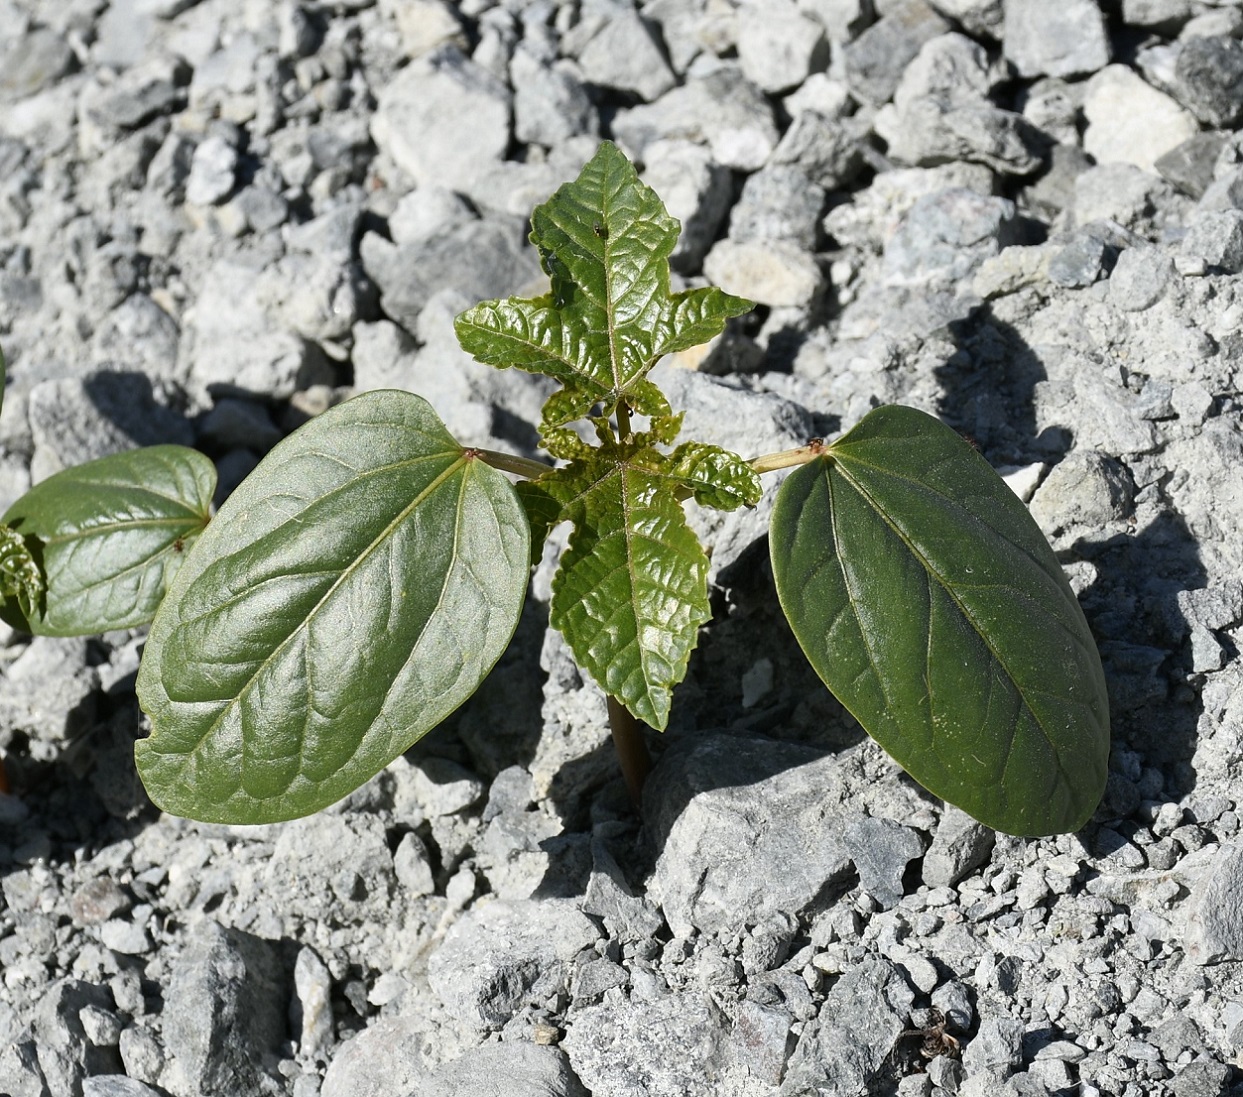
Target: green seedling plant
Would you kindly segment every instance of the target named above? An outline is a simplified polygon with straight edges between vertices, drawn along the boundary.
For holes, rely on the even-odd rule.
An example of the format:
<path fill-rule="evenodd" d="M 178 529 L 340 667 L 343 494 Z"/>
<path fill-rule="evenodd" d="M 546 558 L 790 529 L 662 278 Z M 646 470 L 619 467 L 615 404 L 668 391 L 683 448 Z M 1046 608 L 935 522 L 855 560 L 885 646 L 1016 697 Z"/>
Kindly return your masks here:
<path fill-rule="evenodd" d="M 0 533 L 1 616 L 16 628 L 48 635 L 87 634 L 152 622 L 136 686 L 152 732 L 135 744 L 139 773 L 156 805 L 195 819 L 253 824 L 304 816 L 347 796 L 444 720 L 474 692 L 511 642 L 548 531 L 564 522 L 573 527 L 552 585 L 550 618 L 580 665 L 603 689 L 624 774 L 637 797 L 647 763 L 639 721 L 662 731 L 700 629 L 710 618 L 707 555 L 684 517 L 687 504 L 729 510 L 757 504 L 763 474 L 791 468 L 775 499 L 769 541 L 778 600 L 807 659 L 849 712 L 923 786 L 994 828 L 1027 836 L 1078 829 L 1103 795 L 1109 742 L 1105 678 L 1087 623 L 1051 549 L 1020 501 L 966 441 L 930 415 L 902 406 L 877 407 L 841 438 L 753 459 L 680 436 L 682 418 L 648 376 L 661 357 L 705 343 L 753 306 L 712 286 L 671 293 L 668 262 L 679 228 L 617 147 L 605 142 L 579 175 L 533 212 L 531 238 L 551 283 L 544 297 L 485 301 L 457 317 L 460 344 L 483 363 L 546 375 L 561 385 L 542 409 L 541 444 L 556 464 L 470 447 L 453 438 L 425 399 L 399 390 L 366 392 L 318 416 L 277 445 L 212 517 L 212 463 L 191 449 L 164 446 L 118 454 L 61 472 L 40 483 L 4 513 Z"/>

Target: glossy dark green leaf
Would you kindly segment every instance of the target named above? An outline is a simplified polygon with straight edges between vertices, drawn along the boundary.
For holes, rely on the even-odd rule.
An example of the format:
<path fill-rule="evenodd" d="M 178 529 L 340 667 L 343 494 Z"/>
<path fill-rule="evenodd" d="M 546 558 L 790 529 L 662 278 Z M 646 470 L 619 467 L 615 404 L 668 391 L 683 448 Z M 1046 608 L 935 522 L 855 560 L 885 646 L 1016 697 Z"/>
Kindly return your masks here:
<path fill-rule="evenodd" d="M 1109 722 L 1105 683 L 1098 654 L 1080 607 L 1045 539 L 1025 508 L 979 455 L 949 428 L 913 408 L 886 407 L 875 410 L 817 460 L 796 470 L 782 486 L 775 505 L 769 542 L 780 602 L 804 651 L 822 679 L 872 736 L 925 787 L 996 829 L 1024 836 L 1064 832 L 1083 826 L 1103 794 L 1109 749 Z"/>
<path fill-rule="evenodd" d="M 314 419 L 275 447 L 229 499 L 190 553 L 152 626 L 138 681 L 139 700 L 152 719 L 152 734 L 135 745 L 140 773 L 155 803 L 171 812 L 211 821 L 266 822 L 302 816 L 339 800 L 375 774 L 470 697 L 509 643 L 521 611 L 528 579 L 529 529 L 521 504 L 507 478 L 453 440 L 425 400 L 407 393 L 380 391 L 362 395 Z"/>
<path fill-rule="evenodd" d="M 674 489 L 678 485 L 660 471 L 664 459 L 654 451 L 604 447 L 592 460 L 573 463 L 524 488 L 524 497 L 544 495 L 545 504 L 529 503 L 546 526 L 554 520 L 571 520 L 575 528 L 555 579 L 549 621 L 562 632 L 575 657 L 607 693 L 622 702 L 634 716 L 663 731 L 667 723 L 673 686 L 683 679 L 700 625 L 710 618 L 707 590 L 708 558 L 689 528 Z"/>
<path fill-rule="evenodd" d="M 571 395 L 558 397 L 545 417 L 545 428 L 556 428 L 598 402 L 610 413 L 622 398 L 649 415 L 654 390 L 640 382 L 662 355 L 707 341 L 722 330 L 727 319 L 749 311 L 753 304 L 710 287 L 671 294 L 668 261 L 677 239 L 678 226 L 651 188 L 640 182 L 632 163 L 612 144 L 605 141 L 574 182 L 566 184 L 533 213 L 531 238 L 551 279 L 551 293 L 539 298 L 486 301 L 458 316 L 455 327 L 462 346 L 481 362 L 545 374 L 562 383 Z"/>
<path fill-rule="evenodd" d="M 87 635 L 150 623 L 189 546 L 208 523 L 217 474 L 211 461 L 199 452 L 180 446 L 156 446 L 114 454 L 56 473 L 35 486 L 10 507 L 0 520 L 22 538 L 40 572 L 43 588 L 37 600 L 8 599 L 0 613 L 11 626 L 37 634 L 55 636 Z"/>

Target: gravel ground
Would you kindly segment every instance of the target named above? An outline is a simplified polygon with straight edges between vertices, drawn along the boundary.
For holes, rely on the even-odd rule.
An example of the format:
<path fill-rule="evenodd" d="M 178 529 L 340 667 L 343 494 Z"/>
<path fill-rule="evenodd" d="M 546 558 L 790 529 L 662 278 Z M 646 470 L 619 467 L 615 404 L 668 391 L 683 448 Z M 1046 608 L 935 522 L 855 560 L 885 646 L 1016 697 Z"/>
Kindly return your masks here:
<path fill-rule="evenodd" d="M 353 392 L 396 385 L 427 395 L 463 441 L 533 453 L 541 382 L 468 362 L 453 342 L 451 316 L 474 300 L 537 287 L 524 219 L 609 136 L 623 146 L 684 226 L 674 270 L 761 303 L 708 348 L 658 370 L 691 435 L 753 455 L 847 428 L 879 401 L 931 410 L 970 437 L 1026 501 L 1058 552 L 1098 639 L 1110 687 L 1114 743 L 1106 800 L 1080 834 L 1033 841 L 996 835 L 923 793 L 860 733 L 807 670 L 775 607 L 763 536 L 767 512 L 694 519 L 713 551 L 713 606 L 638 815 L 629 806 L 609 744 L 601 695 L 581 678 L 545 617 L 551 566 L 542 564 L 514 646 L 472 703 L 340 807 L 299 822 L 260 828 L 205 826 L 156 813 L 133 776 L 132 742 L 145 732 L 132 690 L 142 632 L 71 641 L 0 635 L 0 739 L 14 790 L 0 797 L 0 1092 L 15 1097 L 500 1097 L 721 1097 L 1243 1094 L 1243 843 L 1237 796 L 1243 774 L 1243 338 L 1243 11 L 1220 0 L 460 0 L 0 0 L 0 337 L 11 364 L 0 429 L 0 506 L 59 468 L 136 444 L 193 443 L 217 460 L 226 493 L 285 432 Z"/>

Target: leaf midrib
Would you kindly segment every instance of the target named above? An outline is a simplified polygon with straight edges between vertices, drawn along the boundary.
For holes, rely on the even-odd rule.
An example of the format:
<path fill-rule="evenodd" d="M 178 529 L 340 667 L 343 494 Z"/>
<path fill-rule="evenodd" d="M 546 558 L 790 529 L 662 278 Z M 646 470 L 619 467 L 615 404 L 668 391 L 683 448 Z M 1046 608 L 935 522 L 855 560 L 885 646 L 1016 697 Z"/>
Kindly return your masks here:
<path fill-rule="evenodd" d="M 976 636 L 983 642 L 995 664 L 1001 668 L 1044 738 L 1057 764 L 1058 770 L 1067 786 L 1074 788 L 1075 783 L 1066 769 L 1062 755 L 1040 716 L 1029 702 L 1026 691 L 1019 685 L 1006 661 L 1000 656 L 988 635 L 948 583 L 946 579 L 916 547 L 903 529 L 894 522 L 888 512 L 863 485 L 843 467 L 844 461 L 830 457 L 844 480 L 859 493 L 901 541 L 915 559 L 919 561 L 926 573 L 934 578 L 956 608 L 970 624 Z M 1007 771 L 1014 753 L 1013 733 L 1008 739 L 1003 774 Z M 912 483 L 919 483 L 904 477 L 898 477 Z M 866 462 L 858 462 L 873 467 Z"/>
<path fill-rule="evenodd" d="M 464 453 L 456 459 L 399 512 L 350 564 L 340 574 L 295 628 L 263 659 L 236 694 L 225 703 L 188 750 L 177 752 L 187 759 L 196 754 L 202 747 L 204 742 L 216 731 L 228 712 L 246 696 L 263 670 L 291 643 L 294 637 L 306 628 L 314 617 L 348 577 L 380 546 L 396 527 L 418 506 L 425 501 L 455 473 L 468 465 L 469 460 Z M 370 471 L 375 474 L 417 464 L 448 455 L 443 453 L 421 456 L 415 460 L 399 462 Z M 201 615 L 178 622 L 178 627 L 218 612 L 236 599 L 229 599 Z M 354 486 L 362 477 L 357 477 L 319 498 L 326 498 Z M 193 578 L 190 585 L 202 575 Z M 285 525 L 294 519 L 286 519 Z"/>

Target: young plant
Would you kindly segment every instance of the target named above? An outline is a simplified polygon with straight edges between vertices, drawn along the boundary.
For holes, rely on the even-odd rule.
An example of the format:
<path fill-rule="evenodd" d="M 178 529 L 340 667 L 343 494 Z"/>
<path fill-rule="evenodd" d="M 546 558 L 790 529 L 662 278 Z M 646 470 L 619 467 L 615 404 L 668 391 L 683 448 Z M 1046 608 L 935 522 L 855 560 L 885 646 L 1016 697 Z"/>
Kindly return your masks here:
<path fill-rule="evenodd" d="M 604 692 L 624 771 L 637 796 L 647 759 L 636 720 L 663 730 L 700 627 L 710 619 L 706 554 L 684 519 L 684 502 L 731 511 L 760 499 L 760 474 L 796 465 L 777 495 L 769 540 L 778 598 L 804 653 L 845 707 L 921 784 L 995 828 L 1029 836 L 1079 828 L 1103 794 L 1109 743 L 1106 691 L 1099 658 L 1080 608 L 1049 546 L 1020 502 L 966 442 L 932 417 L 907 407 L 878 407 L 838 441 L 751 459 L 678 436 L 682 419 L 647 376 L 661 356 L 705 342 L 752 304 L 711 287 L 672 294 L 667 263 L 679 227 L 615 146 L 605 143 L 575 180 L 534 211 L 531 236 L 551 285 L 545 297 L 482 302 L 456 319 L 460 343 L 481 362 L 548 375 L 562 385 L 543 407 L 541 441 L 558 466 L 461 445 L 419 396 L 395 390 L 365 393 L 317 417 L 276 446 L 208 523 L 211 465 L 194 452 L 167 446 L 110 457 L 47 479 L 4 514 L 0 542 L 3 617 L 17 627 L 58 635 L 130 626 L 153 617 L 137 687 L 153 730 L 135 746 L 139 771 L 154 801 L 168 811 L 214 822 L 272 822 L 311 813 L 349 794 L 441 722 L 473 693 L 510 643 L 547 531 L 565 521 L 574 527 L 551 589 L 550 621 Z"/>

